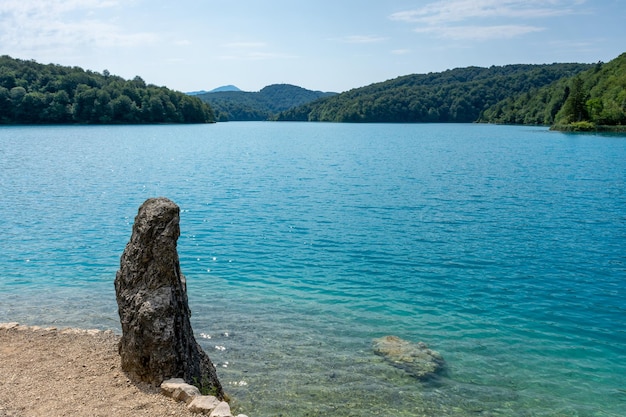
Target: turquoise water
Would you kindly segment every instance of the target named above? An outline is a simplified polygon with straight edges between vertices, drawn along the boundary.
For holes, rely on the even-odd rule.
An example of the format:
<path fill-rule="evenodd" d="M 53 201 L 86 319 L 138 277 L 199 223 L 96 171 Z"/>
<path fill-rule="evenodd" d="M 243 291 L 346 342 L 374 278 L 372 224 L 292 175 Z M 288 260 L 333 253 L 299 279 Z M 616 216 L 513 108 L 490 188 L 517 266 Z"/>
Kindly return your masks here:
<path fill-rule="evenodd" d="M 476 125 L 368 125 L 277 123 L 226 123 L 200 126 L 0 127 L 0 212 L 3 222 L 0 254 L 0 321 L 119 330 L 113 280 L 138 207 L 147 197 L 167 196 L 181 206 L 180 259 L 187 279 L 193 326 L 198 339 L 213 360 L 237 412 L 259 416 L 626 416 L 626 137 L 561 134 L 541 128 Z M 389 334 L 426 343 L 445 357 L 447 372 L 437 380 L 421 382 L 372 354 L 371 340 Z"/>

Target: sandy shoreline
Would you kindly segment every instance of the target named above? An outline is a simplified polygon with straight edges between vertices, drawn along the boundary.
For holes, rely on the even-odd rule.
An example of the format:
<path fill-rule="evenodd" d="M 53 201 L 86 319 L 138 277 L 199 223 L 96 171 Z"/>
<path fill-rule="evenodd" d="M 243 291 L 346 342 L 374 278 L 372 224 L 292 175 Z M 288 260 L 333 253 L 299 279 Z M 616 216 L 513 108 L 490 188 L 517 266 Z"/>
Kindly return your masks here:
<path fill-rule="evenodd" d="M 156 388 L 132 384 L 120 368 L 120 360 L 117 350 L 118 336 L 110 332 L 30 327 L 0 324 L 0 417 L 45 416 L 74 416 L 78 417 L 97 416 L 107 417 L 114 416 L 126 417 L 137 416 L 199 416 L 188 411 L 184 403 L 178 403 L 158 393 Z"/>

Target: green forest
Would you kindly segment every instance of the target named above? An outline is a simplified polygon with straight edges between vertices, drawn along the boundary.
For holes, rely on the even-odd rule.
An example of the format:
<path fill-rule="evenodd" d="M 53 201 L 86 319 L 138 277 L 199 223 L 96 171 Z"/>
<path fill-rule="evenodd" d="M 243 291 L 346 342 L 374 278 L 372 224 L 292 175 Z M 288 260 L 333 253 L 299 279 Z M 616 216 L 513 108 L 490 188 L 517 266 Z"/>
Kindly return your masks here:
<path fill-rule="evenodd" d="M 435 122 L 439 123 L 460 122 L 476 122 L 508 124 L 548 125 L 557 130 L 607 130 L 626 131 L 626 53 L 607 63 L 585 64 L 513 65 L 484 68 L 475 67 L 459 68 L 438 73 L 409 75 L 349 91 L 333 97 L 323 98 L 283 112 L 276 116 L 275 120 L 296 121 L 367 122 Z"/>
<path fill-rule="evenodd" d="M 271 120 L 278 113 L 297 106 L 313 101 L 322 97 L 327 97 L 337 94 L 308 90 L 297 86 L 286 84 L 273 84 L 265 87 L 258 92 L 228 91 L 210 92 L 196 95 L 212 107 L 218 121 L 258 121 Z"/>
<path fill-rule="evenodd" d="M 0 124 L 116 124 L 165 123 L 201 123 L 214 122 L 215 118 L 211 108 L 199 99 L 166 88 L 148 84 L 138 76 L 131 80 L 126 80 L 118 76 L 112 75 L 106 70 L 101 73 L 86 71 L 78 67 L 70 67 L 51 64 L 45 65 L 31 61 L 15 59 L 7 56 L 0 56 Z"/>
<path fill-rule="evenodd" d="M 407 75 L 338 94 L 313 91 L 287 84 L 270 85 L 257 92 L 229 91 L 210 92 L 193 96 L 147 83 L 139 76 L 129 81 L 105 71 L 101 73 L 70 67 L 16 59 L 6 56 L 0 56 L 0 124 L 47 124 L 70 123 L 95 124 L 126 123 L 202 123 L 220 121 L 242 121 L 265 120 L 288 121 L 435 123 L 469 123 L 474 122 L 510 124 L 548 125 L 561 130 L 626 130 L 626 52 L 610 62 L 592 64 L 566 63 L 459 68 L 437 73 Z"/>
<path fill-rule="evenodd" d="M 626 53 L 607 63 L 598 63 L 591 68 L 574 76 L 556 81 L 552 84 L 510 96 L 483 112 L 480 122 L 514 124 L 530 124 L 553 125 L 554 129 L 569 130 L 592 130 L 601 127 L 626 125 Z"/>
<path fill-rule="evenodd" d="M 565 77 L 570 77 L 592 67 L 587 64 L 551 64 L 549 65 L 521 65 L 493 66 L 489 68 L 471 67 L 454 69 L 438 73 L 420 74 L 409 75 L 349 91 L 333 97 L 321 99 L 281 113 L 277 116 L 276 120 L 295 121 L 364 122 L 434 122 L 441 123 L 456 122 L 465 123 L 477 121 L 485 110 L 508 97 L 550 84 Z"/>

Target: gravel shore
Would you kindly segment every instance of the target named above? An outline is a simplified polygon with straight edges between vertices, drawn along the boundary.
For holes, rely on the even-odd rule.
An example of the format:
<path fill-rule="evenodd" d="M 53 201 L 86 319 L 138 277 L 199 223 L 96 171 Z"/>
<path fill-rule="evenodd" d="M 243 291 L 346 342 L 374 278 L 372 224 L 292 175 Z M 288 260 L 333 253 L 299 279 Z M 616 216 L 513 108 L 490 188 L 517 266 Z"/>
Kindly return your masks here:
<path fill-rule="evenodd" d="M 57 416 L 91 417 L 170 416 L 198 416 L 188 411 L 184 403 L 178 403 L 160 394 L 157 388 L 132 383 L 120 369 L 120 358 L 117 352 L 118 336 L 111 332 L 89 331 L 74 329 L 59 329 L 22 326 L 15 323 L 0 324 L 0 417 Z"/>

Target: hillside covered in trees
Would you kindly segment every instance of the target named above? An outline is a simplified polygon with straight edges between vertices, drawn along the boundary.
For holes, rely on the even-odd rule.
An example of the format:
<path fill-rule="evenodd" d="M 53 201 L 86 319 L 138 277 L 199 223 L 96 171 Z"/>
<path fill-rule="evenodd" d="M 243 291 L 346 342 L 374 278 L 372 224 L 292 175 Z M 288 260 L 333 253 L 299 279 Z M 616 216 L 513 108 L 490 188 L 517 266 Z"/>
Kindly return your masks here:
<path fill-rule="evenodd" d="M 258 92 L 230 91 L 220 91 L 198 94 L 197 97 L 207 103 L 214 109 L 218 121 L 257 121 L 270 120 L 279 112 L 325 97 L 336 95 L 336 93 L 329 93 L 308 90 L 297 86 L 286 84 L 273 84 L 265 87 Z"/>
<path fill-rule="evenodd" d="M 570 77 L 591 67 L 591 64 L 566 64 L 493 66 L 489 68 L 471 67 L 454 69 L 438 73 L 409 75 L 359 88 L 331 97 L 318 100 L 280 113 L 275 119 L 281 121 L 377 122 L 475 122 L 485 110 L 508 97 L 550 84 L 560 79 Z"/>
<path fill-rule="evenodd" d="M 554 125 L 555 129 L 574 130 L 592 130 L 600 126 L 613 126 L 626 125 L 626 53 L 607 63 L 598 63 L 591 68 L 572 77 L 559 80 L 547 86 L 532 89 L 526 92 L 508 97 L 485 111 L 479 121 L 494 123 L 519 124 L 535 124 Z"/>
<path fill-rule="evenodd" d="M 51 64 L 45 65 L 30 61 L 15 59 L 8 56 L 0 56 L 0 124 L 64 124 L 69 123 L 102 124 L 123 123 L 127 124 L 146 123 L 203 123 L 215 121 L 213 111 L 207 104 L 196 98 L 163 87 L 147 84 L 138 76 L 131 80 L 126 80 L 105 70 L 102 74 L 77 67 L 70 67 Z"/>

